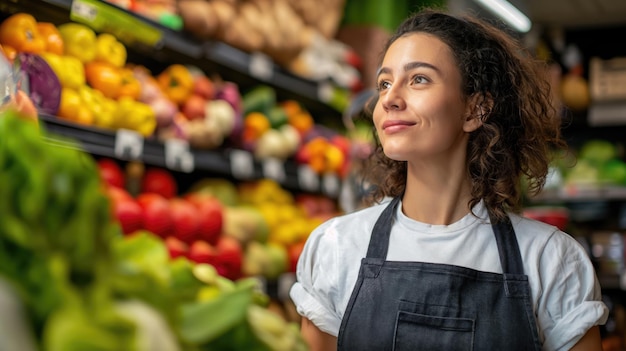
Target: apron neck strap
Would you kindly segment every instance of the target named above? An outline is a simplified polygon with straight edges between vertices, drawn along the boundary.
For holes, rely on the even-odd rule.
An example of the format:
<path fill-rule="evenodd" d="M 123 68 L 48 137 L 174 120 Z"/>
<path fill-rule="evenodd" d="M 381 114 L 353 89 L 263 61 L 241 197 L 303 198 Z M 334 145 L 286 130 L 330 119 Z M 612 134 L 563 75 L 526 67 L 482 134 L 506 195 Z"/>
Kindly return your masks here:
<path fill-rule="evenodd" d="M 524 275 L 523 263 L 515 233 L 508 214 L 504 219 L 498 221 L 494 220 L 494 217 L 490 215 L 492 226 L 496 240 L 503 273 Z"/>
<path fill-rule="evenodd" d="M 507 215 L 502 221 L 496 221 L 490 216 L 493 230 L 497 245 L 503 273 L 508 274 L 524 274 L 522 259 L 514 230 L 509 217 Z M 391 229 L 395 216 L 397 207 L 401 200 L 401 196 L 393 198 L 381 214 L 374 226 L 370 240 L 367 253 L 367 258 L 374 258 L 386 260 Z"/>

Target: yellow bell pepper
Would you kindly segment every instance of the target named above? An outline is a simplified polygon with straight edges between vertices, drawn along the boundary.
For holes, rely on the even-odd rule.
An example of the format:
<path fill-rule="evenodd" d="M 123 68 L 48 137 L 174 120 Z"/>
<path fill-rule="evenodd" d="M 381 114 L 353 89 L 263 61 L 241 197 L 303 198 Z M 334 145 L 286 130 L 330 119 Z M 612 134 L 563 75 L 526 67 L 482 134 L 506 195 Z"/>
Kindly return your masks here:
<path fill-rule="evenodd" d="M 114 35 L 107 33 L 102 33 L 97 36 L 96 43 L 96 53 L 95 60 L 101 62 L 105 62 L 110 64 L 115 67 L 121 68 L 126 64 L 127 52 L 125 45 L 119 41 L 117 39 Z"/>
<path fill-rule="evenodd" d="M 64 43 L 64 51 L 66 55 L 74 56 L 84 63 L 91 62 L 96 56 L 96 33 L 89 27 L 82 24 L 70 22 L 58 26 L 59 33 L 60 33 Z"/>
<path fill-rule="evenodd" d="M 135 100 L 130 97 L 126 96 L 118 99 L 117 108 L 115 112 L 116 127 L 133 130 L 146 137 L 152 135 L 157 127 L 155 111 L 148 105 Z"/>
<path fill-rule="evenodd" d="M 78 89 L 86 83 L 85 73 L 83 63 L 75 57 L 66 55 L 59 55 L 48 52 L 40 54 L 56 74 L 62 86 L 67 88 Z"/>

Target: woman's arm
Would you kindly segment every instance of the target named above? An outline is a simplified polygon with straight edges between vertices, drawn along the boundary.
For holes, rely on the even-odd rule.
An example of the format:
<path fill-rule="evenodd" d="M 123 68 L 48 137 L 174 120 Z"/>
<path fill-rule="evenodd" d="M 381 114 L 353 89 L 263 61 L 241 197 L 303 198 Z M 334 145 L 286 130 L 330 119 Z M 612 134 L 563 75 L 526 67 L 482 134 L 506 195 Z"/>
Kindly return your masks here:
<path fill-rule="evenodd" d="M 329 334 L 322 331 L 309 320 L 303 317 L 301 319 L 301 332 L 303 337 L 308 344 L 311 351 L 336 351 L 337 347 L 337 338 Z"/>
<path fill-rule="evenodd" d="M 571 349 L 571 351 L 601 351 L 602 349 L 600 331 L 598 326 L 595 326 L 590 329 L 587 332 Z"/>

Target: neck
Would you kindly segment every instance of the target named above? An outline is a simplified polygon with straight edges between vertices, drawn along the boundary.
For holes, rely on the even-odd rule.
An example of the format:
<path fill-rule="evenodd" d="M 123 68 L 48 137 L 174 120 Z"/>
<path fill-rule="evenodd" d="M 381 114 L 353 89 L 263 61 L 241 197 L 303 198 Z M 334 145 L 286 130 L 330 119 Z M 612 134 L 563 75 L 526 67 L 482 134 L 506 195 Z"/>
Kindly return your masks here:
<path fill-rule="evenodd" d="M 445 169 L 425 168 L 414 166 L 409 166 L 406 187 L 403 199 L 402 209 L 405 215 L 417 221 L 437 225 L 446 225 L 456 222 L 466 215 L 470 210 L 468 203 L 471 197 L 471 182 L 467 172 L 449 168 Z"/>

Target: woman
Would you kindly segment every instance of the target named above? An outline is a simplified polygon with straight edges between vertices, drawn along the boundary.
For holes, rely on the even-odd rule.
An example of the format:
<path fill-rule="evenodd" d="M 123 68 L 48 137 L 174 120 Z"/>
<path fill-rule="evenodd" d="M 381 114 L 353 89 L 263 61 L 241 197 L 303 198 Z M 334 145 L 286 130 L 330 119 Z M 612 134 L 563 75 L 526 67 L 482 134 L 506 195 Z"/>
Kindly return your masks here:
<path fill-rule="evenodd" d="M 328 221 L 311 233 L 297 267 L 297 281 L 289 293 L 302 317 L 302 333 L 314 350 L 601 350 L 599 326 L 606 321 L 608 314 L 592 264 L 584 250 L 575 239 L 555 227 L 519 216 L 522 177 L 527 178 L 530 192 L 539 192 L 545 181 L 553 151 L 566 146 L 560 135 L 560 120 L 552 105 L 544 67 L 525 54 L 523 48 L 499 29 L 471 17 L 458 18 L 427 9 L 407 19 L 387 43 L 377 77 L 378 94 L 372 114 L 378 144 L 365 179 L 376 186 L 373 196 L 378 204 Z"/>

